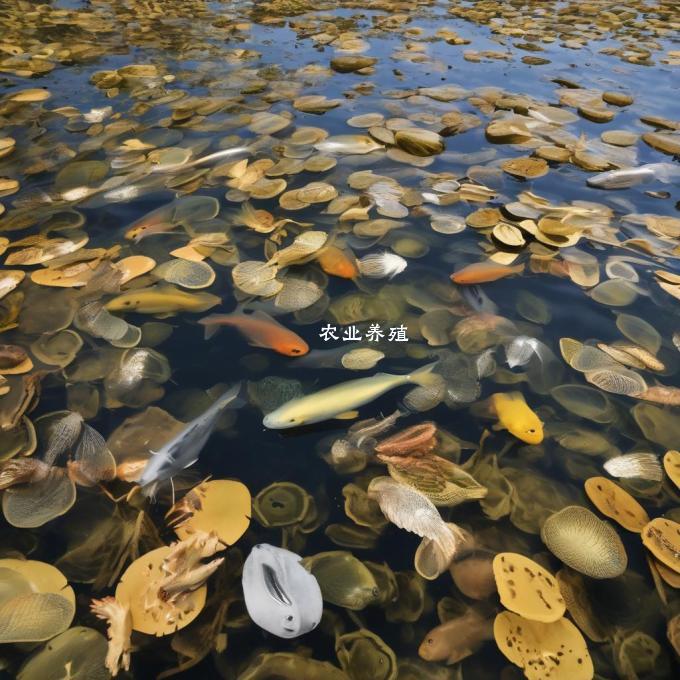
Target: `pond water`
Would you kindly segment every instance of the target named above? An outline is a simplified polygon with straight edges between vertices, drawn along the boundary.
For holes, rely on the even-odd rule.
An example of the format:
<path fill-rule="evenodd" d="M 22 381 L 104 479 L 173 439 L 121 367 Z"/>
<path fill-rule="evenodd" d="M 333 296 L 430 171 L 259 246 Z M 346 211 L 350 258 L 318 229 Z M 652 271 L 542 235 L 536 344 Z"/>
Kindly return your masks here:
<path fill-rule="evenodd" d="M 347 678 L 352 679 L 677 678 L 680 649 L 680 378 L 680 220 L 679 15 L 675 2 L 389 2 L 385 0 L 232 2 L 103 0 L 35 2 L 0 3 L 0 495 L 0 677 L 39 678 Z M 284 548 L 302 558 L 313 585 L 300 586 L 302 567 L 283 552 L 264 569 L 255 550 L 246 568 L 256 584 L 241 586 L 244 561 L 258 543 Z"/>

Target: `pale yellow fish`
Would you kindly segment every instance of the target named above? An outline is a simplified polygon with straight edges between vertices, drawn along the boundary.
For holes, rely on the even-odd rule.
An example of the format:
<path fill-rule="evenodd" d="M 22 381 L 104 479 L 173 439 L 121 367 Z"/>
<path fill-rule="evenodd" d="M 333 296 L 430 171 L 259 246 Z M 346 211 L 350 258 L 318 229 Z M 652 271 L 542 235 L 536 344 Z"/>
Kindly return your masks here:
<path fill-rule="evenodd" d="M 219 297 L 206 292 L 196 293 L 188 293 L 170 285 L 162 284 L 146 288 L 127 291 L 109 301 L 106 305 L 106 309 L 113 312 L 130 311 L 151 314 L 163 314 L 183 311 L 192 312 L 203 312 L 215 306 L 222 301 Z"/>
<path fill-rule="evenodd" d="M 321 390 L 313 394 L 293 399 L 266 415 L 262 422 L 264 426 L 271 429 L 285 429 L 319 422 L 338 417 L 351 417 L 349 413 L 361 406 L 369 403 L 386 392 L 401 385 L 412 383 L 426 386 L 438 378 L 431 372 L 437 362 L 434 362 L 418 369 L 412 373 L 404 375 L 395 375 L 384 373 L 379 373 L 372 376 L 348 381 Z"/>

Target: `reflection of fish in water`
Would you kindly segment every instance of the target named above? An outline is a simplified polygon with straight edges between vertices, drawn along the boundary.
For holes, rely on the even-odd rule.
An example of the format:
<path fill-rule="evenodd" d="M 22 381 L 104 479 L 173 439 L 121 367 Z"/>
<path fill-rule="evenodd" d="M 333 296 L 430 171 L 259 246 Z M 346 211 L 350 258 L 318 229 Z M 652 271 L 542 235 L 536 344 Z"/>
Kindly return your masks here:
<path fill-rule="evenodd" d="M 309 352 L 309 346 L 301 337 L 281 324 L 263 311 L 258 311 L 248 314 L 238 311 L 231 314 L 214 314 L 200 319 L 199 323 L 205 326 L 205 338 L 209 339 L 218 331 L 221 326 L 232 326 L 238 329 L 247 339 L 252 346 L 270 349 L 286 356 L 301 356 Z"/>
<path fill-rule="evenodd" d="M 461 289 L 461 294 L 465 302 L 477 313 L 497 314 L 498 310 L 498 306 L 489 298 L 479 286 L 475 285 L 471 285 Z"/>
<path fill-rule="evenodd" d="M 517 438 L 529 444 L 540 444 L 543 440 L 543 424 L 534 411 L 530 409 L 520 392 L 509 392 L 507 393 L 495 393 L 490 398 L 490 405 L 498 419 L 497 429 L 506 429 Z"/>
<path fill-rule="evenodd" d="M 221 413 L 226 409 L 239 408 L 242 404 L 238 396 L 241 387 L 240 382 L 227 391 L 211 405 L 208 409 L 188 423 L 185 427 L 158 451 L 152 453 L 138 481 L 139 485 L 144 488 L 145 495 L 153 495 L 158 483 L 169 479 L 198 460 L 199 455 L 211 434 Z"/>
<path fill-rule="evenodd" d="M 494 281 L 517 273 L 521 273 L 524 269 L 524 264 L 509 266 L 499 264 L 492 262 L 479 262 L 467 266 L 451 274 L 450 278 L 455 283 L 465 285 L 477 284 Z"/>
<path fill-rule="evenodd" d="M 379 373 L 372 376 L 348 381 L 321 390 L 313 394 L 291 400 L 266 416 L 263 421 L 263 425 L 271 429 L 285 429 L 303 425 L 316 423 L 336 417 L 344 418 L 355 417 L 357 407 L 367 404 L 386 392 L 401 385 L 412 383 L 425 386 L 440 378 L 431 372 L 437 362 L 434 362 L 418 369 L 411 374 L 397 375 Z"/>
<path fill-rule="evenodd" d="M 323 610 L 323 602 L 320 587 L 316 578 L 300 564 L 300 556 L 287 550 L 267 544 L 256 544 L 243 565 L 242 585 L 247 612 L 255 623 L 268 632 L 279 637 L 288 639 L 297 637 L 313 630 L 320 622 Z"/>

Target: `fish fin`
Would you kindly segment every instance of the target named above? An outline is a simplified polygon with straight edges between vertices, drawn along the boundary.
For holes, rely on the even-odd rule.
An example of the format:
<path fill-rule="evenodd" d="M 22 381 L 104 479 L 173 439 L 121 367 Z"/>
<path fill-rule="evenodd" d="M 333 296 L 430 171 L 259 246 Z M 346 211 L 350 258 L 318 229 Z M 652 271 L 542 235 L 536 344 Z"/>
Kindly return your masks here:
<path fill-rule="evenodd" d="M 275 325 L 280 326 L 279 322 L 278 322 L 270 315 L 267 312 L 257 309 L 250 312 L 249 316 L 256 318 L 260 320 L 269 322 Z"/>
<path fill-rule="evenodd" d="M 504 430 L 506 429 L 499 421 L 491 426 L 491 429 L 494 431 L 499 431 Z"/>
<path fill-rule="evenodd" d="M 222 398 L 228 398 L 228 395 L 234 395 L 228 405 L 227 410 L 234 410 L 239 409 L 249 403 L 247 391 L 247 385 L 245 382 L 241 381 L 232 386 L 228 392 L 223 393 Z"/>
<path fill-rule="evenodd" d="M 153 317 L 157 319 L 164 319 L 176 316 L 176 312 L 164 312 L 162 313 L 154 314 Z"/>
<path fill-rule="evenodd" d="M 408 376 L 408 381 L 421 386 L 428 386 L 436 384 L 441 380 L 439 375 L 432 373 L 439 361 L 435 361 L 416 370 Z"/>
<path fill-rule="evenodd" d="M 193 238 L 197 236 L 197 232 L 195 230 L 188 222 L 182 221 L 175 226 L 179 226 L 183 228 L 189 236 Z"/>
<path fill-rule="evenodd" d="M 152 503 L 156 503 L 156 495 L 158 487 L 158 482 L 154 481 L 142 487 L 141 488 L 142 494 Z"/>
<path fill-rule="evenodd" d="M 342 420 L 346 420 L 353 419 L 357 418 L 359 414 L 359 410 L 352 410 L 336 415 L 334 419 Z"/>
<path fill-rule="evenodd" d="M 220 331 L 220 325 L 216 323 L 205 322 L 205 320 L 198 321 L 204 325 L 204 340 L 208 340 Z"/>
<path fill-rule="evenodd" d="M 397 410 L 401 416 L 398 417 L 412 415 L 418 412 L 414 409 L 407 407 L 409 406 L 402 401 L 399 401 L 397 406 L 398 406 Z"/>
<path fill-rule="evenodd" d="M 252 347 L 266 349 L 272 349 L 272 347 L 257 340 L 252 338 L 247 338 L 247 344 Z M 242 333 L 244 336 L 246 335 Z"/>
<path fill-rule="evenodd" d="M 223 408 L 226 410 L 233 410 L 241 408 L 248 403 L 246 385 L 241 381 L 225 388 L 224 383 L 218 383 L 206 390 L 207 394 L 214 399 L 214 404 L 220 401 L 227 403 Z"/>
<path fill-rule="evenodd" d="M 508 392 L 498 393 L 502 394 L 503 398 L 509 401 L 518 402 L 525 402 L 524 396 L 521 392 L 517 391 L 512 391 Z"/>

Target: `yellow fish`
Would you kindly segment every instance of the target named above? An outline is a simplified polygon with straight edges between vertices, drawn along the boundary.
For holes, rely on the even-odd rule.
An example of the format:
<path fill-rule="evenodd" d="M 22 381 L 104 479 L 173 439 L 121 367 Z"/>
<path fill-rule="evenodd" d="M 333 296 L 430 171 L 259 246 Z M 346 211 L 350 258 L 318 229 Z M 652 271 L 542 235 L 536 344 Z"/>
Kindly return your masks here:
<path fill-rule="evenodd" d="M 166 314 L 184 311 L 191 312 L 203 312 L 215 306 L 222 301 L 219 297 L 206 292 L 190 293 L 168 284 L 163 284 L 145 288 L 127 291 L 109 301 L 106 305 L 106 309 L 113 312 L 128 311 L 151 314 Z"/>
<path fill-rule="evenodd" d="M 495 393 L 490 398 L 490 404 L 499 421 L 498 428 L 507 430 L 520 440 L 533 445 L 541 443 L 544 437 L 543 430 L 543 424 L 534 411 L 530 409 L 520 392 L 509 392 L 507 393 Z"/>

